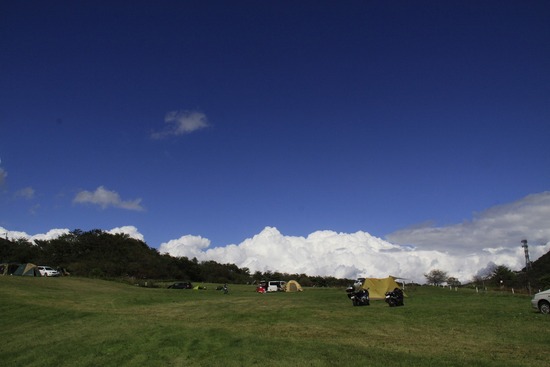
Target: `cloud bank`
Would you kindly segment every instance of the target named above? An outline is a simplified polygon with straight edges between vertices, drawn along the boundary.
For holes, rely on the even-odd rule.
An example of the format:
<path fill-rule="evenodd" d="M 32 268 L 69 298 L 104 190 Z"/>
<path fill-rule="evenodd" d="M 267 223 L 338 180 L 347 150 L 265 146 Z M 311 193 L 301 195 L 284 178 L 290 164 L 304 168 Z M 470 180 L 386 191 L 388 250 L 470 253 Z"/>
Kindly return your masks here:
<path fill-rule="evenodd" d="M 550 218 L 550 191 L 529 195 L 514 202 L 493 207 L 476 215 L 473 220 L 445 227 L 425 226 L 402 229 L 386 236 L 388 240 L 396 244 L 411 245 L 423 250 L 432 249 L 442 250 L 457 255 L 464 254 L 481 249 L 512 249 L 518 246 L 523 238 L 529 239 L 529 243 L 537 244 L 546 243 L 550 240 L 550 229 L 548 225 Z"/>
<path fill-rule="evenodd" d="M 273 271 L 345 278 L 353 278 L 361 276 L 382 277 L 393 275 L 421 283 L 425 282 L 424 274 L 433 269 L 440 269 L 463 282 L 471 281 L 474 276 L 492 264 L 503 265 L 517 271 L 525 266 L 524 253 L 520 240 L 528 239 L 531 261 L 535 260 L 550 250 L 550 198 L 550 191 L 527 196 L 515 202 L 490 208 L 474 216 L 472 220 L 448 226 L 424 226 L 399 230 L 382 239 L 363 231 L 352 233 L 340 233 L 329 230 L 316 231 L 305 237 L 284 235 L 276 227 L 266 227 L 259 233 L 237 244 L 211 248 L 211 240 L 200 236 L 186 235 L 161 243 L 158 252 L 180 257 L 196 258 L 200 261 L 214 260 L 220 263 L 232 263 L 242 268 L 247 267 L 252 271 Z M 0 226 L 0 236 L 8 235 L 10 239 L 22 237 L 29 239 L 51 239 L 70 231 L 67 229 L 53 229 L 46 233 L 31 236 L 23 232 L 8 231 Z M 143 242 L 144 238 L 134 225 L 113 228 L 109 233 L 124 233 Z M 98 199 L 98 205 L 104 202 Z"/>
<path fill-rule="evenodd" d="M 87 191 L 85 190 L 78 192 L 73 201 L 73 203 L 82 204 L 90 204 L 97 205 L 104 209 L 108 207 L 112 207 L 130 210 L 141 211 L 145 209 L 141 205 L 141 199 L 130 200 L 126 201 L 122 200 L 117 192 L 108 190 L 101 186 L 93 192 Z"/>
<path fill-rule="evenodd" d="M 273 227 L 267 227 L 258 234 L 237 245 L 230 245 L 225 247 L 207 248 L 209 241 L 201 237 L 187 236 L 161 244 L 159 252 L 177 256 L 196 257 L 199 261 L 212 260 L 223 263 L 233 263 L 240 267 L 246 267 L 253 271 L 276 271 L 290 273 L 304 273 L 309 275 L 332 276 L 343 278 L 354 278 L 359 276 L 382 277 L 393 275 L 421 283 L 425 281 L 424 274 L 433 269 L 440 269 L 464 282 L 471 280 L 477 272 L 491 262 L 508 266 L 519 271 L 523 265 L 523 249 L 518 245 L 514 248 L 506 249 L 502 248 L 484 249 L 477 252 L 463 255 L 453 255 L 439 250 L 422 250 L 390 243 L 362 231 L 354 233 L 339 233 L 332 231 L 317 231 L 305 237 L 285 236 Z M 542 246 L 534 246 L 531 250 L 533 260 L 550 250 L 550 242 Z"/>
<path fill-rule="evenodd" d="M 195 257 L 199 260 L 213 260 L 223 263 L 233 263 L 240 267 L 246 267 L 253 271 L 270 271 L 350 278 L 361 276 L 375 277 L 398 276 L 421 283 L 425 281 L 424 274 L 433 269 L 440 269 L 463 282 L 470 281 L 478 272 L 489 264 L 505 265 L 514 270 L 520 270 L 524 265 L 524 254 L 520 241 L 528 238 L 531 260 L 535 260 L 550 250 L 550 229 L 547 225 L 550 218 L 550 192 L 545 192 L 528 196 L 513 203 L 494 207 L 482 212 L 469 222 L 443 227 L 426 227 L 400 230 L 388 236 L 389 242 L 362 231 L 354 233 L 339 233 L 332 231 L 317 231 L 305 237 L 285 236 L 273 227 L 267 227 L 258 234 L 240 243 L 209 249 L 209 240 L 200 237 L 186 236 L 161 244 L 158 251 L 175 256 Z"/>
<path fill-rule="evenodd" d="M 151 138 L 156 139 L 161 139 L 173 136 L 177 136 L 191 133 L 197 130 L 205 128 L 209 126 L 207 120 L 206 115 L 200 112 L 192 111 L 169 111 L 165 117 L 165 126 L 163 130 L 151 133 Z"/>

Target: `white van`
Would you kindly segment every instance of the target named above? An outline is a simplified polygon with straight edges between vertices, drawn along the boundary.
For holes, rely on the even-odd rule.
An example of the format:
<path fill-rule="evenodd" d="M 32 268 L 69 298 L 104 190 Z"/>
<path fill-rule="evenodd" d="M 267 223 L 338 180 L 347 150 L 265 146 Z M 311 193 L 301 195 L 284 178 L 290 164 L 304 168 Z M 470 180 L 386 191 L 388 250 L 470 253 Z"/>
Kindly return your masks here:
<path fill-rule="evenodd" d="M 269 281 L 268 283 L 267 292 L 271 292 L 284 291 L 284 286 L 285 288 L 286 282 L 284 281 Z"/>

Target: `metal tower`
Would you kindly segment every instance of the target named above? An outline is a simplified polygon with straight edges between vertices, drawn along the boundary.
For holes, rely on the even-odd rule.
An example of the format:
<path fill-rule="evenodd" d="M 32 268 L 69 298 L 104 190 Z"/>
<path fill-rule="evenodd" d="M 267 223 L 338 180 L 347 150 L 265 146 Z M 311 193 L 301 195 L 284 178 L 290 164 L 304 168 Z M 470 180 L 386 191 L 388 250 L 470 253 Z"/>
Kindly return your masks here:
<path fill-rule="evenodd" d="M 521 241 L 522 244 L 522 248 L 524 248 L 525 256 L 526 267 L 526 271 L 531 269 L 531 262 L 529 256 L 527 241 L 525 239 Z"/>

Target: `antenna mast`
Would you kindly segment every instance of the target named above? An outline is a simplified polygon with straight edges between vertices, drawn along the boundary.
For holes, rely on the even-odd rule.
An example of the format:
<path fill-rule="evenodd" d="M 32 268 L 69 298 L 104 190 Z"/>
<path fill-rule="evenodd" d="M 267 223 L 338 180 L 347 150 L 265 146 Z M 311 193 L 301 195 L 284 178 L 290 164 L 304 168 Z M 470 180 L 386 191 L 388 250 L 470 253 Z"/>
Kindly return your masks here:
<path fill-rule="evenodd" d="M 530 270 L 531 268 L 531 262 L 529 257 L 529 253 L 528 249 L 527 240 L 526 241 L 525 239 L 521 241 L 522 245 L 522 248 L 524 248 L 525 256 L 526 267 L 526 271 Z"/>

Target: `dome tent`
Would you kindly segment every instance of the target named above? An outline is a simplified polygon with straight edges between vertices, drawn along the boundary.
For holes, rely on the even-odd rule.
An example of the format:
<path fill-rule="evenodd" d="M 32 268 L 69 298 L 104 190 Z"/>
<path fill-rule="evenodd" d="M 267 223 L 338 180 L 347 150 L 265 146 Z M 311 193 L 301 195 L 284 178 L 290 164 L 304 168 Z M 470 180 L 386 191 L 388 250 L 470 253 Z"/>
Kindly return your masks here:
<path fill-rule="evenodd" d="M 301 286 L 298 282 L 294 280 L 290 280 L 290 281 L 286 283 L 285 288 L 285 292 L 299 292 L 303 291 L 302 287 Z"/>

